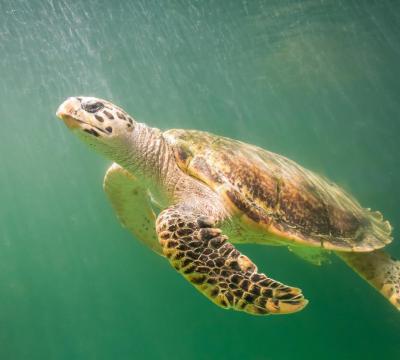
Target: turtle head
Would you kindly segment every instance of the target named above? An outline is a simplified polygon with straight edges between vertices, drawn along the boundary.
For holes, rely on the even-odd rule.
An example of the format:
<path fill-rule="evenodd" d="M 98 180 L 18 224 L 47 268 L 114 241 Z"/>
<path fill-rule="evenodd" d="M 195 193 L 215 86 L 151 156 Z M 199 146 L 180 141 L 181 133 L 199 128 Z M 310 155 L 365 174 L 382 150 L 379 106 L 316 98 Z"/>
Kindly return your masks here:
<path fill-rule="evenodd" d="M 122 152 L 124 147 L 130 140 L 136 124 L 134 120 L 123 110 L 108 101 L 92 97 L 70 97 L 59 106 L 56 115 L 63 120 L 65 124 L 85 142 L 89 145 L 113 160 L 116 160 L 115 155 L 119 148 Z"/>

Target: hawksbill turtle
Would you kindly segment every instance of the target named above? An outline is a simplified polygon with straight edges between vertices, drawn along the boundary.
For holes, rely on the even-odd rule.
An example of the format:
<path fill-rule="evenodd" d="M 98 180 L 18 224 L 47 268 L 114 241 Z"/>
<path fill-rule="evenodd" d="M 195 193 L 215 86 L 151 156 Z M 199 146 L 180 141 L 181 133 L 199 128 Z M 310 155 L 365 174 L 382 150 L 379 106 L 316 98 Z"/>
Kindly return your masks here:
<path fill-rule="evenodd" d="M 296 254 L 318 264 L 325 253 L 334 252 L 400 310 L 400 262 L 392 258 L 382 248 L 391 242 L 391 227 L 381 214 L 362 207 L 356 200 L 335 184 L 282 156 L 242 142 L 200 131 L 175 129 L 163 132 L 136 121 L 125 111 L 108 101 L 91 97 L 70 97 L 59 106 L 57 114 L 73 132 L 92 148 L 114 162 L 105 175 L 104 188 L 121 222 L 140 240 L 169 261 L 171 265 L 203 294 L 219 306 L 258 315 L 292 313 L 303 309 L 308 302 L 299 288 L 289 286 L 272 279 L 260 271 L 250 259 L 235 248 L 234 243 L 254 243 L 286 246 Z"/>

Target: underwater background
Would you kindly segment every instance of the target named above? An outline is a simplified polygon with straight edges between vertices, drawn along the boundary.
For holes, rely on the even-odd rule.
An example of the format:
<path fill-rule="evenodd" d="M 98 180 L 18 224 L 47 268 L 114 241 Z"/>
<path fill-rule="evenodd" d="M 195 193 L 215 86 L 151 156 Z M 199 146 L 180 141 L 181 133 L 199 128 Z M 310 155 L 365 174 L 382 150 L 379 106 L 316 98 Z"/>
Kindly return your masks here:
<path fill-rule="evenodd" d="M 246 141 L 284 155 L 340 184 L 365 206 L 381 211 L 394 227 L 394 242 L 388 248 L 392 254 L 400 258 L 400 2 L 385 0 L 316 0 L 300 1 L 278 0 L 186 0 L 83 1 L 29 0 L 0 0 L 0 360 L 101 359 L 400 359 L 400 314 L 378 293 L 333 255 L 331 264 L 320 267 L 308 264 L 285 249 L 250 245 L 240 247 L 271 277 L 301 288 L 310 302 L 306 309 L 293 315 L 257 317 L 218 308 L 194 289 L 162 258 L 155 255 L 121 227 L 102 190 L 102 177 L 110 163 L 89 149 L 54 116 L 58 106 L 67 96 L 86 95 L 105 98 L 125 108 L 134 118 L 160 128 L 195 128 Z"/>

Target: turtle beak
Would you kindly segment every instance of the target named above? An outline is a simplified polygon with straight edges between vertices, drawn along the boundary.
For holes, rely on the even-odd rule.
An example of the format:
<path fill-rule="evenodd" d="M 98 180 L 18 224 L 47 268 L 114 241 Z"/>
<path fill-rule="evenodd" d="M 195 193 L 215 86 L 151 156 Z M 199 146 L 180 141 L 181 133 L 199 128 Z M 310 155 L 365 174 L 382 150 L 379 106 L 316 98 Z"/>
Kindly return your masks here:
<path fill-rule="evenodd" d="M 57 108 L 56 116 L 62 120 L 63 120 L 66 125 L 70 128 L 75 128 L 80 127 L 79 125 L 79 121 L 77 121 L 76 116 L 77 113 L 81 106 L 79 99 L 75 97 L 70 97 L 60 105 L 58 109 Z"/>
<path fill-rule="evenodd" d="M 56 113 L 56 116 L 62 119 L 67 115 L 70 116 L 74 114 L 79 109 L 80 109 L 81 104 L 78 98 L 74 97 L 70 97 L 62 103 L 59 107 Z"/>

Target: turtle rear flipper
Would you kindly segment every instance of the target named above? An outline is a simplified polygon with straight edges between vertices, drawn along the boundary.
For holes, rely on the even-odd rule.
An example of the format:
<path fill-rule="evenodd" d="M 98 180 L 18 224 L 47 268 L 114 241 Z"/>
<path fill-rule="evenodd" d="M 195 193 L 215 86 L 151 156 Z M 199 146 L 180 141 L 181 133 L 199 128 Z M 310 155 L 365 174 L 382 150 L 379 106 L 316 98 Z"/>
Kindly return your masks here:
<path fill-rule="evenodd" d="M 376 251 L 365 253 L 337 253 L 341 258 L 376 289 L 400 311 L 400 261 L 392 258 L 389 254 L 382 250 L 374 250 Z"/>
<path fill-rule="evenodd" d="M 169 260 L 172 266 L 213 302 L 220 306 L 259 315 L 297 312 L 305 307 L 308 301 L 304 299 L 300 289 L 290 287 L 269 278 L 264 273 L 258 273 L 257 268 L 253 262 L 234 248 L 232 244 L 227 241 L 227 237 L 221 234 L 221 230 L 214 228 L 215 219 L 211 217 L 205 217 L 197 210 L 193 209 L 193 204 L 199 205 L 193 199 L 185 204 L 179 204 L 171 207 L 161 213 L 157 219 L 157 231 L 164 254 Z"/>

